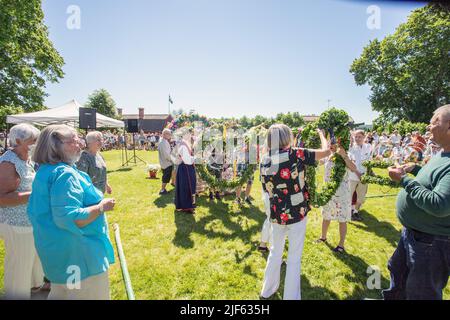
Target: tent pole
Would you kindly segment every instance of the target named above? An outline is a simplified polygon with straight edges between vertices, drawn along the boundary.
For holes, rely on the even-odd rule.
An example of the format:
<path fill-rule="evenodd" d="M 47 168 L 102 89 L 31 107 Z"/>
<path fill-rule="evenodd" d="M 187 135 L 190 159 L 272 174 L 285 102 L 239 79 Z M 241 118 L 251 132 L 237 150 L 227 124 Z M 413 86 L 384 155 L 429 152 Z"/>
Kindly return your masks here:
<path fill-rule="evenodd" d="M 10 124 L 8 123 L 6 123 L 6 127 L 5 140 L 5 152 L 7 151 L 9 146 L 8 143 L 8 135 L 10 128 Z"/>

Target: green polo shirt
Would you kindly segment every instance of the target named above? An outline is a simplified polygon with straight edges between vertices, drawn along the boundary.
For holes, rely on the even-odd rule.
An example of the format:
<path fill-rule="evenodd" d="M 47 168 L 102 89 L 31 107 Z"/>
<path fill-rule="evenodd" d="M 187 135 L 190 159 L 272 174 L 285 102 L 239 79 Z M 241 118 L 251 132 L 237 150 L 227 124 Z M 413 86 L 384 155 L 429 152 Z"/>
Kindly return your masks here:
<path fill-rule="evenodd" d="M 406 227 L 430 234 L 439 235 L 450 236 L 450 152 L 434 156 L 424 167 L 416 167 L 412 173 L 417 176 L 414 179 L 408 176 L 402 177 L 401 184 L 405 188 L 401 190 L 397 198 L 397 215 L 401 223 Z"/>

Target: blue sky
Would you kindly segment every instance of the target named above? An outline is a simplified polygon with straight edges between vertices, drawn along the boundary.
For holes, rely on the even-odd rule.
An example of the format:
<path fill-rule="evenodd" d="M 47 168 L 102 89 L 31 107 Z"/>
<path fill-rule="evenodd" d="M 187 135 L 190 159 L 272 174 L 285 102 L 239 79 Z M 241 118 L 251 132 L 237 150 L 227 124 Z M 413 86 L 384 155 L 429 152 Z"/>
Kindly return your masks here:
<path fill-rule="evenodd" d="M 364 46 L 372 39 L 391 34 L 400 23 L 405 22 L 411 11 L 425 4 L 406 2 L 329 0 L 92 0 L 43 0 L 45 22 L 49 29 L 51 40 L 66 62 L 64 67 L 65 77 L 58 84 L 48 84 L 47 107 L 56 107 L 73 98 L 84 104 L 89 94 L 100 88 L 106 88 L 125 113 L 137 113 L 137 107 L 145 107 L 146 113 L 167 113 L 169 92 L 174 100 L 173 108 L 194 109 L 199 113 L 210 117 L 253 116 L 258 115 L 273 116 L 280 112 L 297 111 L 303 114 L 319 114 L 327 108 L 327 100 L 331 98 L 331 105 L 345 109 L 356 121 L 370 123 L 377 115 L 370 107 L 368 87 L 357 87 L 349 70 L 352 61 L 360 55 Z M 381 10 L 381 29 L 370 30 L 366 24 L 369 15 L 366 11 L 369 5 L 377 5 Z M 70 15 L 66 12 L 69 5 L 77 5 L 81 11 L 80 29 L 71 30 L 65 25 Z"/>

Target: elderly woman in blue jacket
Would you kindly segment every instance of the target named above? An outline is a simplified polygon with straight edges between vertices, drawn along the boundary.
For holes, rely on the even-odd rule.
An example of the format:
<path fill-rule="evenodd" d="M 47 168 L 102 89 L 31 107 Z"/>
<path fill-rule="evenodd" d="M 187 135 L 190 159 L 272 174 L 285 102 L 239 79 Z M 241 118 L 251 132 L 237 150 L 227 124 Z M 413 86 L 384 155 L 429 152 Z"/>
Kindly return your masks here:
<path fill-rule="evenodd" d="M 44 129 L 39 137 L 33 157 L 34 162 L 40 165 L 33 184 L 33 192 L 30 197 L 28 209 L 29 216 L 33 229 L 36 248 L 46 275 L 52 283 L 49 299 L 70 300 L 74 299 L 105 300 L 110 299 L 108 272 L 109 264 L 114 262 L 113 248 L 108 235 L 108 228 L 105 212 L 113 209 L 115 204 L 114 199 L 103 199 L 102 193 L 95 187 L 87 174 L 76 169 L 74 163 L 79 159 L 81 151 L 81 143 L 75 130 L 65 125 L 51 125 Z"/>

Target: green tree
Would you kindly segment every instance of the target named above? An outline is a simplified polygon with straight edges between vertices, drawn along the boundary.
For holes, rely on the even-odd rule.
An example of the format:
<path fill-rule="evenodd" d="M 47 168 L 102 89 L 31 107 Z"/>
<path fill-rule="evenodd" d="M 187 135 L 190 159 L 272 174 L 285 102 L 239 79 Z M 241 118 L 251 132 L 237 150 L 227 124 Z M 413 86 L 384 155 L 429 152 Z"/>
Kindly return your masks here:
<path fill-rule="evenodd" d="M 24 112 L 23 111 L 22 107 L 3 106 L 3 107 L 0 108 L 0 131 L 3 131 L 7 129 L 6 119 L 7 115 L 11 115 L 16 114 Z"/>
<path fill-rule="evenodd" d="M 96 109 L 98 113 L 102 114 L 109 117 L 115 117 L 116 113 L 116 104 L 112 97 L 108 91 L 104 89 L 100 89 L 95 91 L 88 97 L 88 101 L 86 105 L 87 107 Z"/>
<path fill-rule="evenodd" d="M 46 95 L 44 91 L 46 82 L 57 82 L 64 75 L 62 68 L 64 61 L 48 38 L 48 31 L 43 21 L 44 15 L 41 6 L 41 0 L 0 0 L 0 108 L 20 107 L 26 112 L 33 111 L 41 109 Z"/>
<path fill-rule="evenodd" d="M 450 102 L 450 10 L 443 6 L 431 4 L 413 11 L 407 22 L 400 25 L 393 34 L 386 37 L 380 41 L 376 39 L 372 41 L 364 48 L 361 56 L 353 61 L 350 71 L 353 75 L 357 85 L 369 85 L 372 92 L 370 98 L 373 109 L 380 112 L 386 120 L 394 121 L 404 118 L 413 122 L 428 122 L 436 108 Z"/>

